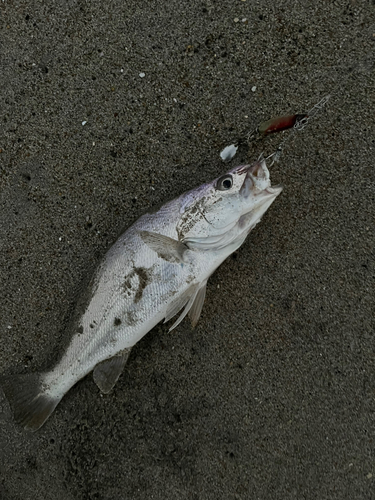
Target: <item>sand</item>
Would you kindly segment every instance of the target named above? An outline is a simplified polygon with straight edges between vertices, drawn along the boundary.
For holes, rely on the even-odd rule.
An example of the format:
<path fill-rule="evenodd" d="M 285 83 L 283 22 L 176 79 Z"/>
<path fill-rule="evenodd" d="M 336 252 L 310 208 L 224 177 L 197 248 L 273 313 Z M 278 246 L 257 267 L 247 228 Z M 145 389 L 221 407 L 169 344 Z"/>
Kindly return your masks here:
<path fill-rule="evenodd" d="M 194 330 L 186 320 L 170 334 L 167 325 L 159 325 L 137 344 L 114 391 L 102 397 L 90 375 L 73 387 L 40 432 L 28 433 L 15 424 L 7 402 L 0 391 L 0 496 L 1 500 L 150 499 L 274 500 L 299 499 L 369 499 L 375 496 L 374 189 L 375 19 L 373 2 L 213 1 L 101 1 L 29 2 L 1 1 L 0 240 L 0 373 L 11 374 L 45 370 L 67 342 L 64 330 L 82 282 L 120 232 L 151 206 L 162 203 L 242 163 L 255 160 L 262 151 L 269 155 L 287 134 L 274 136 L 240 150 L 228 166 L 219 159 L 220 150 L 260 122 L 279 115 L 305 112 L 332 91 L 328 105 L 287 143 L 281 160 L 271 168 L 272 183 L 282 183 L 284 190 L 238 252 L 228 259 L 209 280 L 206 301 L 199 324 Z M 350 67 L 365 60 L 350 74 Z"/>

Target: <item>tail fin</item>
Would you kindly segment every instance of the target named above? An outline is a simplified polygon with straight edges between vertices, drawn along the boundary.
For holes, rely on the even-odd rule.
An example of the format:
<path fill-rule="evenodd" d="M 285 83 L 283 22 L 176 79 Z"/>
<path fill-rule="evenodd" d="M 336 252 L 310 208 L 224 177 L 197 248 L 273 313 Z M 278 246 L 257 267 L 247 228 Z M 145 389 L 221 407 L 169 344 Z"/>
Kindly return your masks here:
<path fill-rule="evenodd" d="M 27 375 L 17 375 L 9 377 L 0 378 L 0 385 L 14 412 L 15 420 L 19 423 L 26 429 L 34 431 L 40 428 L 45 422 L 51 414 L 59 402 L 62 397 L 54 398 L 46 393 L 42 383 L 42 377 L 38 374 L 31 374 Z"/>

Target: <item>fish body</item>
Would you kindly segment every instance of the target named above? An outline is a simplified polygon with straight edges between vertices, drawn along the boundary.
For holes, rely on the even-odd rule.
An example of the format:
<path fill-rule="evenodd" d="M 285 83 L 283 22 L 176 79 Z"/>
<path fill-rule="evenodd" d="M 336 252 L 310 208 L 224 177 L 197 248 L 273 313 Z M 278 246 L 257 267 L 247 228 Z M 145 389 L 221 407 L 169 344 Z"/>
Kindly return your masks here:
<path fill-rule="evenodd" d="M 265 160 L 261 159 L 256 164 L 237 167 L 218 179 L 186 193 L 162 206 L 157 212 L 145 214 L 123 233 L 106 254 L 92 278 L 82 312 L 77 315 L 72 327 L 70 344 L 58 364 L 47 373 L 15 376 L 1 380 L 1 385 L 14 409 L 16 419 L 26 428 L 36 430 L 44 423 L 66 392 L 79 380 L 93 370 L 94 380 L 103 392 L 109 392 L 116 382 L 125 364 L 131 349 L 143 336 L 162 320 L 168 321 L 180 312 L 180 316 L 170 329 L 174 329 L 188 313 L 193 325 L 197 323 L 203 306 L 207 280 L 219 265 L 244 242 L 246 237 L 281 191 L 281 187 L 272 188 Z"/>

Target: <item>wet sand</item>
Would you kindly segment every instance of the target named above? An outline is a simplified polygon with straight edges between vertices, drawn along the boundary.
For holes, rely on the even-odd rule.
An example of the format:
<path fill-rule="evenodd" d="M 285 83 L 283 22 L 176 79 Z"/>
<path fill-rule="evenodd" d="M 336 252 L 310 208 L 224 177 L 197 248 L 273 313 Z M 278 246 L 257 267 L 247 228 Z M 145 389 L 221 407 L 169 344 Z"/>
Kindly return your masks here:
<path fill-rule="evenodd" d="M 371 65 L 360 65 L 348 79 L 349 68 L 375 50 L 375 17 L 372 2 L 202 1 L 134 1 L 29 3 L 5 0 L 1 3 L 0 266 L 0 373 L 43 371 L 58 356 L 68 340 L 64 332 L 81 284 L 122 228 L 129 225 L 150 206 L 163 203 L 239 164 L 273 152 L 283 134 L 241 149 L 229 165 L 222 164 L 218 152 L 261 121 L 278 115 L 305 112 L 334 88 L 333 96 L 322 112 L 288 143 L 280 162 L 271 168 L 271 180 L 285 189 L 238 252 L 228 259 L 210 279 L 201 320 L 193 330 L 186 320 L 170 334 L 167 325 L 159 325 L 137 344 L 113 392 L 103 397 L 89 375 L 70 390 L 41 431 L 29 434 L 15 424 L 7 402 L 0 391 L 0 496 L 1 500 L 161 499 L 371 499 L 375 493 L 374 192 L 374 136 L 375 73 Z"/>

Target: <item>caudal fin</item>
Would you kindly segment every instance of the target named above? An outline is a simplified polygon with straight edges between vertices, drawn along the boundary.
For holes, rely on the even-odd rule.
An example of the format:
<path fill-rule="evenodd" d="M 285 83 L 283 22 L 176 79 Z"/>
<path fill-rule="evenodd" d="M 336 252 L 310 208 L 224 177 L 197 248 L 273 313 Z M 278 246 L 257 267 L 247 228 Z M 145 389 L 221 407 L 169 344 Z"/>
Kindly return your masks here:
<path fill-rule="evenodd" d="M 28 375 L 19 375 L 8 377 L 0 378 L 0 386 L 3 390 L 14 412 L 15 420 L 26 429 L 34 431 L 40 428 L 45 422 L 51 414 L 59 402 L 61 398 L 53 398 L 45 392 L 40 374 L 30 374 Z"/>

